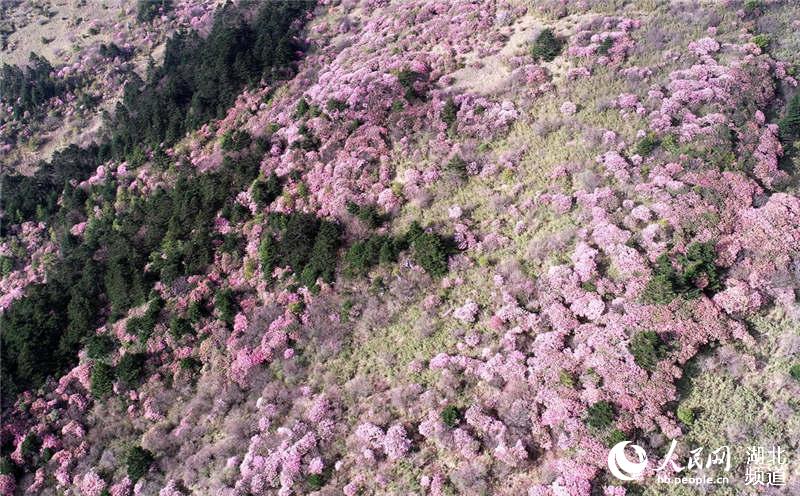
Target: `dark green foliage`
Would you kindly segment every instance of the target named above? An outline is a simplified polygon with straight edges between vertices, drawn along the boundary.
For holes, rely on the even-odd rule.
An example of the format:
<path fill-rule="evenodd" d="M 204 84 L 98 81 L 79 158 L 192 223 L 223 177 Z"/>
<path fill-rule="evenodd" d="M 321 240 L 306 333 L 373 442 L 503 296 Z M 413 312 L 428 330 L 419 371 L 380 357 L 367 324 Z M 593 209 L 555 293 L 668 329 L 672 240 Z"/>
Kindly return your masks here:
<path fill-rule="evenodd" d="M 423 75 L 407 68 L 398 72 L 397 75 L 398 81 L 405 90 L 405 99 L 410 100 L 423 97 L 421 96 L 415 87 L 415 82 L 423 80 Z"/>
<path fill-rule="evenodd" d="M 116 349 L 118 343 L 113 336 L 106 334 L 100 335 L 91 335 L 86 341 L 87 354 L 89 358 L 96 360 L 106 358 L 110 353 Z"/>
<path fill-rule="evenodd" d="M 766 50 L 770 43 L 770 39 L 768 35 L 764 34 L 758 34 L 751 39 L 751 42 L 758 46 L 762 51 Z"/>
<path fill-rule="evenodd" d="M 137 7 L 137 20 L 141 22 L 150 22 L 163 12 L 165 14 L 172 8 L 172 4 L 171 0 L 138 0 Z"/>
<path fill-rule="evenodd" d="M 194 31 L 176 33 L 167 43 L 163 65 L 150 70 L 146 81 L 132 81 L 126 86 L 123 99 L 119 104 L 108 127 L 112 134 L 112 147 L 116 157 L 124 157 L 137 146 L 156 148 L 163 142 L 168 145 L 180 139 L 188 130 L 195 129 L 211 119 L 221 117 L 245 85 L 258 83 L 262 79 L 272 80 L 291 75 L 291 65 L 300 49 L 297 36 L 306 12 L 313 2 L 284 0 L 264 2 L 251 22 L 245 22 L 244 9 L 228 3 L 215 13 L 213 27 L 207 37 L 201 37 Z"/>
<path fill-rule="evenodd" d="M 599 45 L 597 51 L 598 55 L 607 55 L 609 51 L 612 47 L 614 43 L 614 39 L 610 36 L 603 39 Z"/>
<path fill-rule="evenodd" d="M 635 153 L 643 157 L 650 155 L 656 147 L 660 144 L 660 140 L 656 136 L 654 133 L 649 133 L 640 140 L 635 149 Z"/>
<path fill-rule="evenodd" d="M 301 149 L 305 151 L 313 151 L 318 149 L 321 143 L 321 142 L 313 133 L 304 122 L 299 128 L 297 132 L 301 135 L 302 139 L 292 143 L 293 147 Z"/>
<path fill-rule="evenodd" d="M 179 363 L 180 363 L 180 369 L 189 371 L 193 373 L 201 369 L 203 364 L 200 360 L 194 357 L 186 357 L 181 359 Z"/>
<path fill-rule="evenodd" d="M 259 246 L 259 258 L 262 272 L 266 280 L 271 280 L 271 274 L 276 265 L 277 260 L 276 247 L 275 241 L 269 234 L 265 234 L 262 239 Z"/>
<path fill-rule="evenodd" d="M 800 381 L 800 363 L 796 364 L 795 364 L 790 368 L 789 373 L 792 378 L 798 381 Z"/>
<path fill-rule="evenodd" d="M 33 116 L 39 116 L 44 109 L 40 107 L 51 98 L 62 95 L 76 86 L 76 81 L 72 79 L 65 80 L 51 77 L 51 74 L 54 70 L 51 64 L 43 57 L 31 52 L 27 66 L 23 69 L 16 66 L 4 64 L 0 73 L 0 100 L 4 105 L 11 106 L 14 117 L 21 118 L 27 111 Z"/>
<path fill-rule="evenodd" d="M 294 117 L 299 119 L 305 116 L 308 112 L 310 108 L 309 103 L 304 99 L 306 98 L 301 98 L 298 102 L 295 108 Z"/>
<path fill-rule="evenodd" d="M 306 481 L 310 489 L 315 490 L 322 488 L 325 484 L 325 477 L 321 474 L 311 474 L 307 477 Z"/>
<path fill-rule="evenodd" d="M 461 412 L 456 406 L 452 405 L 448 405 L 441 411 L 440 416 L 441 419 L 444 424 L 451 428 L 456 427 L 460 423 L 461 417 Z"/>
<path fill-rule="evenodd" d="M 179 339 L 183 336 L 193 334 L 193 329 L 190 321 L 186 318 L 179 317 L 177 316 L 173 316 L 169 324 L 169 331 L 175 339 Z"/>
<path fill-rule="evenodd" d="M 135 482 L 145 475 L 154 460 L 153 454 L 149 451 L 139 446 L 133 446 L 128 451 L 126 455 L 127 474 L 130 479 Z"/>
<path fill-rule="evenodd" d="M 329 111 L 334 111 L 343 112 L 348 108 L 346 102 L 336 99 L 330 99 L 326 104 L 326 109 Z"/>
<path fill-rule="evenodd" d="M 39 387 L 47 377 L 72 367 L 85 337 L 99 325 L 106 303 L 111 309 L 110 321 L 124 316 L 131 307 L 145 303 L 156 279 L 169 283 L 179 276 L 201 273 L 213 259 L 215 235 L 212 222 L 219 211 L 234 222 L 248 219 L 250 213 L 236 205 L 232 193 L 250 186 L 259 173 L 260 152 L 226 160 L 221 170 L 196 176 L 177 165 L 178 178 L 173 188 L 134 198 L 124 211 L 114 212 L 117 184 L 112 180 L 93 186 L 89 192 L 69 186 L 68 180 L 84 180 L 101 164 L 113 156 L 126 159 L 132 168 L 145 162 L 152 149 L 155 166 L 163 169 L 172 165 L 157 145 L 170 143 L 227 108 L 245 83 L 291 74 L 285 63 L 295 60 L 295 35 L 308 2 L 266 2 L 248 26 L 235 6 L 222 8 L 211 34 L 203 40 L 194 34 L 179 33 L 170 41 L 162 68 L 153 68 L 146 81 L 131 81 L 114 118 L 109 123 L 111 143 L 83 148 L 72 146 L 55 154 L 51 161 L 41 165 L 33 177 L 2 175 L 0 195 L 0 236 L 6 236 L 8 227 L 26 220 L 46 221 L 62 251 L 47 275 L 47 284 L 33 286 L 0 317 L 0 365 L 4 408 L 19 390 Z M 9 68 L 0 94 L 21 96 L 26 103 L 34 106 L 51 90 L 47 80 L 38 76 L 50 73 L 45 61 L 38 62 L 30 75 Z M 130 319 L 127 327 L 146 343 L 157 320 L 160 306 L 152 306 L 145 316 Z M 107 213 L 91 221 L 83 240 L 68 233 L 72 225 L 93 215 L 85 210 L 89 194 Z M 266 201 L 280 193 L 274 178 L 268 178 L 261 193 Z M 234 149 L 245 145 L 248 135 L 230 136 Z M 232 252 L 239 248 L 236 238 L 223 240 Z M 106 46 L 105 56 L 119 56 L 113 46 Z M 103 354 L 104 348 L 93 342 L 92 353 Z"/>
<path fill-rule="evenodd" d="M 416 263 L 432 276 L 437 277 L 444 276 L 448 270 L 448 249 L 445 242 L 439 235 L 422 230 L 420 226 L 415 222 L 409 231 L 408 238 L 413 251 L 413 256 Z"/>
<path fill-rule="evenodd" d="M 800 139 L 800 90 L 789 101 L 785 111 L 785 114 L 779 123 L 780 135 L 783 142 L 789 144 L 796 140 Z"/>
<path fill-rule="evenodd" d="M 198 301 L 192 301 L 187 308 L 186 317 L 191 323 L 196 323 L 200 321 L 203 317 L 207 316 L 207 312 L 202 302 Z"/>
<path fill-rule="evenodd" d="M 276 174 L 272 173 L 265 179 L 260 177 L 252 184 L 252 200 L 260 207 L 265 207 L 271 204 L 281 193 L 282 186 L 280 181 Z"/>
<path fill-rule="evenodd" d="M 354 243 L 347 252 L 345 256 L 346 271 L 352 276 L 363 275 L 367 273 L 371 268 L 379 263 L 390 263 L 396 261 L 397 257 L 404 247 L 401 241 L 388 236 L 374 235 L 367 239 Z"/>
<path fill-rule="evenodd" d="M 248 147 L 252 142 L 252 136 L 246 131 L 238 130 L 236 131 L 229 131 L 224 134 L 221 141 L 221 148 L 226 151 L 239 151 Z"/>
<path fill-rule="evenodd" d="M 117 58 L 124 60 L 128 60 L 132 57 L 133 53 L 133 49 L 123 49 L 118 46 L 114 42 L 108 44 L 102 43 L 99 48 L 99 54 L 103 57 L 112 59 Z"/>
<path fill-rule="evenodd" d="M 678 296 L 689 299 L 698 297 L 702 293 L 697 283 L 704 281 L 705 285 L 702 291 L 711 296 L 722 289 L 722 277 L 721 270 L 715 263 L 716 256 L 713 241 L 704 243 L 694 243 L 688 246 L 685 255 L 677 255 L 676 260 L 680 270 L 676 270 L 667 254 L 663 254 L 657 258 L 653 274 L 643 293 L 643 302 L 654 304 L 667 304 Z"/>
<path fill-rule="evenodd" d="M 448 125 L 448 130 L 454 132 L 456 129 L 457 113 L 459 108 L 452 97 L 447 99 L 447 100 L 442 110 L 441 117 L 444 123 Z"/>
<path fill-rule="evenodd" d="M 296 212 L 288 215 L 280 214 L 270 214 L 269 225 L 271 232 L 263 235 L 259 251 L 260 262 L 265 275 L 270 273 L 274 267 L 290 266 L 299 279 L 300 283 L 312 289 L 317 278 L 321 278 L 327 282 L 333 281 L 340 242 L 341 231 L 338 225 L 319 219 L 312 215 Z"/>
<path fill-rule="evenodd" d="M 615 415 L 614 409 L 612 404 L 606 401 L 600 401 L 590 406 L 587 411 L 586 423 L 590 426 L 597 429 L 602 429 L 608 427 L 614 421 Z"/>
<path fill-rule="evenodd" d="M 49 163 L 40 163 L 35 176 L 26 176 L 3 174 L 0 178 L 0 208 L 3 212 L 3 221 L 0 225 L 0 236 L 6 236 L 8 227 L 14 224 L 35 220 L 49 222 L 58 209 L 57 201 L 60 193 L 64 192 L 64 200 L 70 205 L 77 204 L 82 206 L 86 197 L 83 190 L 73 188 L 67 183 L 71 179 L 83 180 L 89 177 L 101 162 L 102 156 L 99 147 L 91 147 L 84 149 L 72 145 L 55 154 Z"/>
<path fill-rule="evenodd" d="M 236 303 L 233 291 L 229 288 L 217 290 L 215 297 L 215 307 L 218 313 L 219 319 L 229 325 L 232 325 L 236 311 Z"/>
<path fill-rule="evenodd" d="M 531 48 L 531 55 L 536 62 L 541 60 L 549 62 L 555 59 L 561 52 L 564 45 L 564 41 L 556 37 L 552 30 L 546 27 L 537 37 Z"/>
<path fill-rule="evenodd" d="M 134 387 L 139 383 L 144 373 L 146 359 L 146 355 L 143 353 L 129 353 L 124 354 L 116 368 L 116 376 L 122 383 L 129 387 Z"/>
<path fill-rule="evenodd" d="M 338 225 L 327 222 L 322 222 L 315 237 L 314 244 L 307 263 L 304 266 L 300 276 L 300 282 L 308 288 L 312 288 L 318 278 L 329 283 L 333 281 L 337 259 L 337 253 L 341 233 Z"/>
<path fill-rule="evenodd" d="M 114 370 L 111 366 L 103 362 L 97 362 L 92 366 L 91 379 L 91 390 L 92 396 L 96 399 L 103 399 L 111 394 L 113 390 Z"/>
<path fill-rule="evenodd" d="M 383 224 L 386 220 L 385 216 L 380 213 L 376 206 L 372 205 L 359 205 L 353 202 L 348 202 L 346 206 L 348 213 L 357 217 L 368 228 L 374 229 Z"/>
<path fill-rule="evenodd" d="M 156 298 L 149 303 L 147 309 L 143 315 L 139 317 L 132 317 L 127 320 L 127 331 L 131 334 L 136 335 L 142 343 L 146 343 L 149 338 L 152 334 L 163 306 L 163 302 L 160 298 Z"/>
<path fill-rule="evenodd" d="M 460 179 L 465 179 L 468 174 L 467 167 L 466 163 L 460 156 L 456 155 L 448 162 L 446 167 L 447 171 L 456 177 Z"/>
<path fill-rule="evenodd" d="M 629 351 L 634 357 L 635 363 L 640 367 L 646 370 L 651 371 L 655 370 L 658 362 L 666 357 L 668 348 L 656 331 L 642 331 L 637 333 L 631 338 Z"/>
<path fill-rule="evenodd" d="M 36 434 L 31 432 L 25 436 L 20 447 L 20 452 L 24 461 L 29 463 L 33 462 L 38 457 L 42 444 L 40 439 Z"/>
<path fill-rule="evenodd" d="M 622 431 L 618 429 L 614 429 L 606 436 L 605 440 L 607 446 L 612 447 L 617 444 L 626 440 L 627 440 L 626 434 Z"/>

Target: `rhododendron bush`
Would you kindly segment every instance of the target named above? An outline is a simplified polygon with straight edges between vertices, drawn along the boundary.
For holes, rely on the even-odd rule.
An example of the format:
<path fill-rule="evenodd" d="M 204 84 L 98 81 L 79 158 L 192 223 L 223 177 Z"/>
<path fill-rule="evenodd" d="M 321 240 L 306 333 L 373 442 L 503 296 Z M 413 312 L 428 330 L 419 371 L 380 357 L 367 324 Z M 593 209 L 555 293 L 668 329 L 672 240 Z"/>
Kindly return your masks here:
<path fill-rule="evenodd" d="M 0 436 L 0 494 L 96 495 L 493 494 L 552 496 L 691 494 L 748 494 L 746 445 L 798 447 L 800 212 L 797 184 L 797 47 L 789 23 L 800 11 L 785 1 L 611 7 L 604 2 L 486 0 L 269 2 L 161 2 L 128 8 L 114 25 L 91 21 L 109 40 L 75 48 L 71 58 L 4 72 L 0 129 L 2 150 L 18 168 L 35 132 L 64 130 L 66 116 L 98 117 L 91 146 L 79 140 L 34 170 L 4 171 L 0 238 L 0 329 L 3 391 Z M 656 483 L 656 476 L 694 474 L 660 469 L 702 447 L 735 446 L 726 492 Z M 640 480 L 618 480 L 608 469 L 609 449 L 622 441 L 634 442 L 650 460 Z M 751 494 L 796 494 L 800 485 L 792 454 L 782 484 L 764 485 Z M 87 93 L 119 105 L 88 106 Z M 143 55 L 153 56 L 152 68 L 135 67 Z"/>

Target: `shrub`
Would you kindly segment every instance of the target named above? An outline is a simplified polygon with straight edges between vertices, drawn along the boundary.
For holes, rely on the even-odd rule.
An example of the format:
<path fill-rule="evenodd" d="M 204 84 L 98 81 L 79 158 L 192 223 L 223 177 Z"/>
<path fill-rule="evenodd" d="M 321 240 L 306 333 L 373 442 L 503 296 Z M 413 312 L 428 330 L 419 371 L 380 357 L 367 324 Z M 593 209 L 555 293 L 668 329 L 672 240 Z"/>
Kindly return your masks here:
<path fill-rule="evenodd" d="M 609 36 L 603 39 L 599 45 L 597 51 L 598 55 L 607 55 L 610 50 L 613 46 L 615 40 Z"/>
<path fill-rule="evenodd" d="M 246 131 L 238 130 L 236 131 L 229 131 L 224 134 L 221 141 L 221 148 L 226 151 L 239 151 L 248 147 L 252 141 L 252 136 Z"/>
<path fill-rule="evenodd" d="M 175 339 L 179 339 L 183 336 L 193 334 L 193 328 L 189 319 L 176 316 L 173 316 L 169 324 L 169 330 L 172 335 Z"/>
<path fill-rule="evenodd" d="M 661 340 L 660 336 L 654 331 L 641 331 L 634 335 L 630 342 L 630 352 L 634 357 L 635 363 L 640 367 L 646 370 L 651 371 L 655 369 L 658 362 L 666 357 L 667 348 Z"/>
<path fill-rule="evenodd" d="M 325 477 L 321 474 L 309 474 L 306 481 L 310 489 L 315 490 L 322 488 L 325 484 Z"/>
<path fill-rule="evenodd" d="M 30 462 L 34 460 L 39 454 L 42 444 L 40 439 L 36 434 L 31 432 L 26 435 L 21 444 L 20 448 L 20 452 L 24 460 Z"/>
<path fill-rule="evenodd" d="M 186 357 L 181 359 L 179 363 L 180 368 L 183 370 L 189 371 L 193 373 L 202 368 L 203 363 L 198 359 L 194 357 Z"/>
<path fill-rule="evenodd" d="M 116 374 L 118 379 L 124 384 L 129 387 L 136 385 L 140 380 L 144 372 L 146 357 L 145 353 L 125 353 L 116 368 Z"/>
<path fill-rule="evenodd" d="M 86 341 L 87 354 L 89 358 L 96 360 L 107 357 L 116 348 L 117 342 L 112 336 L 105 334 L 102 335 L 94 335 L 89 337 Z"/>
<path fill-rule="evenodd" d="M 597 429 L 602 429 L 608 427 L 614 421 L 615 415 L 613 405 L 607 401 L 600 401 L 590 406 L 587 411 L 586 423 L 590 426 Z"/>
<path fill-rule="evenodd" d="M 755 36 L 751 39 L 751 42 L 757 45 L 762 51 L 766 50 L 770 43 L 770 39 L 768 35 L 764 34 L 760 34 Z"/>
<path fill-rule="evenodd" d="M 149 451 L 139 446 L 133 446 L 128 451 L 126 457 L 127 473 L 129 478 L 133 481 L 137 481 L 146 474 L 147 471 L 154 460 L 153 454 Z"/>
<path fill-rule="evenodd" d="M 651 278 L 643 291 L 642 300 L 647 303 L 658 304 L 665 304 L 670 302 L 678 295 L 688 299 L 696 298 L 703 291 L 711 295 L 722 289 L 722 277 L 720 269 L 715 264 L 716 255 L 713 241 L 704 243 L 694 243 L 688 246 L 685 254 L 676 257 L 680 270 L 676 270 L 666 253 L 659 256 Z M 706 283 L 702 289 L 698 285 L 702 279 Z"/>
<path fill-rule="evenodd" d="M 618 429 L 615 429 L 610 432 L 606 438 L 606 442 L 607 446 L 611 447 L 617 444 L 626 440 L 628 436 L 624 432 Z"/>
<path fill-rule="evenodd" d="M 171 8 L 172 4 L 171 0 L 139 0 L 137 6 L 137 20 L 141 22 L 150 22 L 158 16 L 161 10 L 165 13 Z"/>
<path fill-rule="evenodd" d="M 96 399 L 102 399 L 108 396 L 112 393 L 113 389 L 114 371 L 112 367 L 103 362 L 97 362 L 93 365 L 90 378 L 91 382 L 91 386 L 90 387 L 92 396 Z"/>
<path fill-rule="evenodd" d="M 452 428 L 456 426 L 460 423 L 461 418 L 461 414 L 459 410 L 456 406 L 452 405 L 448 405 L 441 411 L 440 415 L 441 419 L 445 425 Z"/>
<path fill-rule="evenodd" d="M 691 426 L 695 420 L 695 414 L 694 410 L 683 405 L 679 405 L 676 411 L 676 416 L 681 422 L 687 426 Z"/>
<path fill-rule="evenodd" d="M 348 108 L 346 102 L 336 99 L 331 99 L 327 101 L 326 106 L 327 110 L 332 111 L 336 111 L 343 112 Z"/>
<path fill-rule="evenodd" d="M 442 120 L 448 127 L 448 131 L 454 132 L 457 120 L 457 113 L 459 109 L 452 97 L 447 99 L 447 100 L 442 110 L 441 116 Z"/>
<path fill-rule="evenodd" d="M 345 256 L 346 272 L 352 276 L 363 275 L 367 273 L 369 269 L 379 263 L 390 263 L 396 261 L 397 257 L 402 249 L 401 242 L 389 236 L 376 235 L 364 240 L 356 242 L 347 252 Z"/>
<path fill-rule="evenodd" d="M 315 238 L 314 244 L 308 261 L 303 268 L 300 279 L 301 283 L 310 289 L 314 286 L 318 278 L 322 278 L 324 281 L 329 282 L 333 281 L 337 259 L 336 254 L 338 249 L 340 237 L 340 230 L 337 225 L 327 222 L 323 222 Z"/>
<path fill-rule="evenodd" d="M 544 61 L 549 62 L 555 59 L 561 52 L 565 41 L 558 39 L 550 28 L 546 28 L 538 35 L 531 48 L 531 55 L 535 61 L 543 60 Z"/>
<path fill-rule="evenodd" d="M 800 138 L 800 91 L 798 91 L 788 103 L 784 116 L 779 123 L 780 135 L 783 142 L 789 144 Z"/>
<path fill-rule="evenodd" d="M 258 206 L 262 208 L 271 204 L 274 200 L 280 196 L 282 188 L 280 180 L 275 173 L 271 173 L 266 179 L 260 178 L 255 181 L 252 186 L 252 196 L 253 200 Z"/>
<path fill-rule="evenodd" d="M 635 149 L 635 153 L 643 157 L 650 155 L 656 147 L 660 144 L 660 140 L 656 136 L 654 133 L 649 133 L 640 140 Z"/>
<path fill-rule="evenodd" d="M 295 108 L 294 115 L 295 118 L 301 118 L 307 114 L 310 108 L 309 103 L 304 99 L 306 98 L 301 98 L 298 102 Z"/>
<path fill-rule="evenodd" d="M 436 234 L 423 231 L 419 225 L 415 222 L 409 230 L 410 243 L 413 250 L 414 259 L 426 272 L 435 277 L 440 277 L 446 274 L 448 270 L 448 256 L 444 241 Z"/>
<path fill-rule="evenodd" d="M 792 378 L 798 381 L 800 381 L 800 363 L 796 364 L 795 364 L 790 368 L 789 373 Z"/>
<path fill-rule="evenodd" d="M 374 205 L 359 205 L 353 202 L 348 202 L 346 206 L 348 213 L 355 216 L 366 226 L 373 229 L 379 227 L 386 219 L 378 210 Z"/>
<path fill-rule="evenodd" d="M 233 291 L 229 288 L 217 290 L 215 297 L 215 307 L 219 315 L 219 319 L 229 325 L 233 323 L 234 316 L 236 312 L 236 305 Z"/>

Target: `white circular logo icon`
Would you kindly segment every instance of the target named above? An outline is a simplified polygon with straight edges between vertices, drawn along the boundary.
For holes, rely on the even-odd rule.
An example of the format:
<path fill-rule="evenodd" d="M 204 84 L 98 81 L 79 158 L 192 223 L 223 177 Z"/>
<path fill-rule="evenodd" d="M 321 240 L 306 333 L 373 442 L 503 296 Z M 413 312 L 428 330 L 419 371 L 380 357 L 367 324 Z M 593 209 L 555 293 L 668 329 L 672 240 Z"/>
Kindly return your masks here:
<path fill-rule="evenodd" d="M 610 451 L 608 455 L 608 466 L 611 473 L 618 479 L 622 481 L 632 481 L 640 478 L 647 466 L 647 456 L 645 451 L 642 447 L 633 444 L 629 441 L 623 441 L 615 445 Z M 638 462 L 633 462 L 629 460 L 625 453 L 625 449 L 629 444 L 636 454 L 639 460 Z"/>

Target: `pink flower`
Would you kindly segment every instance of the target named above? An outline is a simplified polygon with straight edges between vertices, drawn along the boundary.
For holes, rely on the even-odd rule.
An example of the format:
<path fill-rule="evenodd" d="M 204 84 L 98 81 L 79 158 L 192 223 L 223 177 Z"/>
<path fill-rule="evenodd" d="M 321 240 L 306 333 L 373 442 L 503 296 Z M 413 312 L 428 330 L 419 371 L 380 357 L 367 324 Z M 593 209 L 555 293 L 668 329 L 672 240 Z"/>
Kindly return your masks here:
<path fill-rule="evenodd" d="M 477 303 L 472 300 L 467 300 L 464 305 L 456 309 L 453 313 L 453 317 L 465 323 L 471 323 L 475 321 L 477 314 L 479 310 Z"/>
<path fill-rule="evenodd" d="M 566 101 L 561 104 L 560 108 L 560 112 L 565 116 L 571 116 L 575 114 L 577 110 L 576 104 L 570 101 Z"/>

